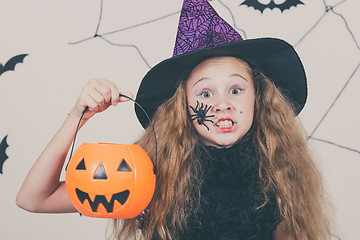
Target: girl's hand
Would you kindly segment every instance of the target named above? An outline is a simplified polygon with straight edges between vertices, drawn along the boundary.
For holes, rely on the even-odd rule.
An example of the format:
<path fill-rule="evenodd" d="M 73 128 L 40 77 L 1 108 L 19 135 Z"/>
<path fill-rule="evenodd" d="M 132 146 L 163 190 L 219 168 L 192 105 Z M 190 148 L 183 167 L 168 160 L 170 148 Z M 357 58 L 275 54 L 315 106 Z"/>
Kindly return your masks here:
<path fill-rule="evenodd" d="M 88 82 L 84 87 L 81 92 L 75 105 L 70 114 L 72 114 L 79 118 L 81 117 L 82 113 L 87 106 L 89 108 L 82 119 L 86 121 L 91 118 L 95 114 L 103 111 L 107 109 L 111 105 L 116 106 L 120 102 L 124 102 L 130 100 L 124 97 L 120 97 L 120 92 L 114 83 L 105 79 L 93 79 Z M 129 92 L 121 92 L 123 94 L 132 98 L 133 98 L 133 94 Z"/>

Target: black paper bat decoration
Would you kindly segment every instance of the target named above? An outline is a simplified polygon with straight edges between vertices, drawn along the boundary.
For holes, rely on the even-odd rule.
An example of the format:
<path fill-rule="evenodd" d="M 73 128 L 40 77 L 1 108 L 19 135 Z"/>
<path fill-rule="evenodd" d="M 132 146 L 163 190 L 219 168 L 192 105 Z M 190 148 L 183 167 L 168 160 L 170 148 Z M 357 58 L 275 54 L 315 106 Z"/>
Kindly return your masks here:
<path fill-rule="evenodd" d="M 303 5 L 305 4 L 299 0 L 287 0 L 281 4 L 276 4 L 274 0 L 271 0 L 269 4 L 263 4 L 257 0 L 245 0 L 244 2 L 239 5 L 245 5 L 249 7 L 253 7 L 255 10 L 259 10 L 262 14 L 266 8 L 269 8 L 271 10 L 275 8 L 277 8 L 281 10 L 281 12 L 285 11 L 285 10 L 289 9 L 294 6 L 295 7 L 300 4 L 304 4 Z"/>
<path fill-rule="evenodd" d="M 18 63 L 23 63 L 24 58 L 29 54 L 20 54 L 22 55 L 18 55 L 12 58 L 4 65 L 3 66 L 0 62 L 0 75 L 7 71 L 13 71 Z"/>
<path fill-rule="evenodd" d="M 9 145 L 7 143 L 7 134 L 3 139 L 1 143 L 0 144 L 0 174 L 3 174 L 3 165 L 5 161 L 8 157 L 5 152 L 7 148 Z"/>

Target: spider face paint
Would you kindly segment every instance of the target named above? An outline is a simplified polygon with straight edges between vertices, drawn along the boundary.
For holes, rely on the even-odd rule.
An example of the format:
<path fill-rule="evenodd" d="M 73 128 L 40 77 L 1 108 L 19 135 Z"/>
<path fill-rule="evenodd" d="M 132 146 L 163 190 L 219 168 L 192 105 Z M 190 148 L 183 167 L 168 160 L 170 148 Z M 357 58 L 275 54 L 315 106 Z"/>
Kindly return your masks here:
<path fill-rule="evenodd" d="M 209 132 L 209 127 L 205 124 L 205 120 L 206 121 L 213 123 L 215 122 L 206 118 L 215 117 L 215 115 L 206 115 L 211 108 L 212 107 L 211 104 L 208 108 L 208 105 L 204 105 L 202 102 L 199 108 L 199 103 L 197 100 L 197 104 L 195 108 L 191 106 L 190 107 L 194 113 L 190 115 L 192 121 L 197 120 L 198 124 L 200 125 L 204 125 L 207 129 Z"/>

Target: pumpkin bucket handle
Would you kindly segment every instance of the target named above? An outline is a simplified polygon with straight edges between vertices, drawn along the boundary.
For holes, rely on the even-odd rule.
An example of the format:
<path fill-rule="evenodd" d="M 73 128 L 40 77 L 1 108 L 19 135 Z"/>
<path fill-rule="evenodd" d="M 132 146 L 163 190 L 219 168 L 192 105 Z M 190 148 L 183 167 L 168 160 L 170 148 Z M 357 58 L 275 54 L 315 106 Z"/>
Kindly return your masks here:
<path fill-rule="evenodd" d="M 127 98 L 135 103 L 144 113 L 149 121 L 150 124 L 153 130 L 155 142 L 155 152 L 154 167 L 153 169 L 155 176 L 157 172 L 156 164 L 157 166 L 157 139 L 154 127 L 150 118 L 146 112 L 140 104 L 139 104 L 133 99 L 123 94 L 120 94 L 120 97 L 124 97 Z M 79 128 L 81 121 L 84 115 L 88 109 L 88 106 L 86 106 L 86 107 L 82 113 L 75 132 L 74 138 L 72 144 L 71 153 L 70 151 L 69 159 L 66 166 L 65 170 L 66 172 L 67 167 L 72 156 L 76 138 Z"/>

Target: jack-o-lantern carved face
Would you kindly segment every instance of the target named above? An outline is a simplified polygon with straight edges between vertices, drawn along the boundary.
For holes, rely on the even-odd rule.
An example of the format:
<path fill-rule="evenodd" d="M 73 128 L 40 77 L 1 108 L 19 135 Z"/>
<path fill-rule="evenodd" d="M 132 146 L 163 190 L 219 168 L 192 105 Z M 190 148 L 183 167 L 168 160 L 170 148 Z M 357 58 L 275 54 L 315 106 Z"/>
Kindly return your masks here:
<path fill-rule="evenodd" d="M 130 218 L 135 217 L 145 209 L 151 200 L 155 189 L 155 176 L 153 172 L 153 165 L 150 159 L 144 150 L 138 145 L 107 144 L 103 143 L 97 144 L 83 143 L 71 158 L 67 168 L 66 177 L 66 187 L 70 199 L 79 212 L 86 216 L 106 218 Z"/>

